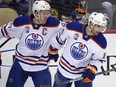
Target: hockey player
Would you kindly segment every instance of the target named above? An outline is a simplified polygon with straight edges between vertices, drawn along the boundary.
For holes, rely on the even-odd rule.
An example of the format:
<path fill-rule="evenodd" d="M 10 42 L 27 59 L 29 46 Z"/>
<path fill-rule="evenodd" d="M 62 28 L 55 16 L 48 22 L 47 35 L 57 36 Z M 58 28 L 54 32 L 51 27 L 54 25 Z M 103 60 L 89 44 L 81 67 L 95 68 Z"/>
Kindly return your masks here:
<path fill-rule="evenodd" d="M 74 82 L 75 86 L 76 87 L 92 87 L 92 82 L 94 79 L 97 71 L 105 60 L 106 50 L 107 43 L 106 39 L 102 33 L 103 32 L 106 30 L 107 22 L 106 17 L 101 13 L 93 12 L 89 17 L 87 26 L 79 23 L 80 22 L 72 22 L 68 24 L 67 24 L 65 29 L 60 31 L 57 35 L 56 38 L 54 38 L 49 48 L 49 54 L 53 54 L 65 44 L 65 46 L 61 57 L 59 61 L 57 75 L 59 79 L 61 82 L 82 77 L 83 77 L 83 80 L 77 81 Z M 58 82 L 54 82 L 54 87 L 71 87 L 72 82 L 64 85 L 60 85 L 56 83 Z"/>
<path fill-rule="evenodd" d="M 5 87 L 24 87 L 24 85 L 26 81 L 29 76 L 31 77 L 34 84 L 34 87 L 51 87 L 51 75 L 48 69 L 49 60 L 48 51 L 49 43 L 51 39 L 59 30 L 63 28 L 64 25 L 58 20 L 57 19 L 50 16 L 51 13 L 50 12 L 51 9 L 50 4 L 43 0 L 42 1 L 38 0 L 40 1 L 35 1 L 32 8 L 33 12 L 33 14 L 29 16 L 22 16 L 15 19 L 14 21 L 4 25 L 0 27 L 0 38 L 6 37 L 7 38 L 13 38 L 15 37 L 19 39 L 19 43 L 16 46 L 16 58 L 11 69 L 8 77 L 7 82 Z M 49 55 L 53 57 L 58 57 L 57 53 L 56 55 Z"/>

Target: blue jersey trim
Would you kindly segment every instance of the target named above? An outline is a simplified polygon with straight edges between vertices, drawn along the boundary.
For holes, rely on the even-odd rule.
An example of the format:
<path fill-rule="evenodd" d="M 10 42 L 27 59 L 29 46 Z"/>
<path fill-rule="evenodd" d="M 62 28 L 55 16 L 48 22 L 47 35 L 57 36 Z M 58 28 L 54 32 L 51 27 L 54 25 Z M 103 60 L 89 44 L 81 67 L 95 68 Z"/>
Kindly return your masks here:
<path fill-rule="evenodd" d="M 60 64 L 60 63 L 59 61 L 59 65 L 66 71 L 72 74 L 82 74 L 84 72 L 74 73 L 69 71 Z"/>
<path fill-rule="evenodd" d="M 15 27 L 16 25 L 16 27 L 28 24 L 30 24 L 30 21 L 28 16 L 19 16 L 21 17 L 16 18 L 13 23 Z"/>
<path fill-rule="evenodd" d="M 66 25 L 67 29 L 72 30 L 79 32 L 83 33 L 82 32 L 82 30 L 84 25 L 78 22 L 72 22 L 68 24 L 67 23 L 67 27 Z"/>
<path fill-rule="evenodd" d="M 98 44 L 100 44 L 98 45 L 104 49 L 107 47 L 107 43 L 106 39 L 102 33 L 97 34 L 99 35 L 93 37 L 92 39 Z"/>

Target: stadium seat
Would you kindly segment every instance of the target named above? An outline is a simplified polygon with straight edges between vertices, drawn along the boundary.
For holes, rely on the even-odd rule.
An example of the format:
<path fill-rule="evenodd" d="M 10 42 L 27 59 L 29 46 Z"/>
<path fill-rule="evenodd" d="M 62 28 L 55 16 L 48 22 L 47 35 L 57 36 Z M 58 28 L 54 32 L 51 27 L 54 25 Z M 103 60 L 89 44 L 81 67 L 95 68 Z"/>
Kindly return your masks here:
<path fill-rule="evenodd" d="M 14 20 L 17 16 L 18 18 L 18 15 L 16 11 L 10 8 L 0 8 L 0 26 Z"/>

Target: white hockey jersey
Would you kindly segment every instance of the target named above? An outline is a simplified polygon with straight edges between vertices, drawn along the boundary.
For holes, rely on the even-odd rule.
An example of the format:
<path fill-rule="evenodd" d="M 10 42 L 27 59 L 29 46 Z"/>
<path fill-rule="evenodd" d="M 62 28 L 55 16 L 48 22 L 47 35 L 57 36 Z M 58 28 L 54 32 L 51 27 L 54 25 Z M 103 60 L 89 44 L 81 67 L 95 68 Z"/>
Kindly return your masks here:
<path fill-rule="evenodd" d="M 105 57 L 106 51 L 107 42 L 105 38 L 102 33 L 99 33 L 98 36 L 88 36 L 86 33 L 86 26 L 88 25 L 83 25 L 77 22 L 72 22 L 68 24 L 67 23 L 66 29 L 60 31 L 55 39 L 53 40 L 51 45 L 55 48 L 60 49 L 65 42 L 66 42 L 65 46 L 63 50 L 63 52 L 58 65 L 58 69 L 62 75 L 68 78 L 73 79 L 81 77 L 83 72 L 84 72 L 85 68 L 89 65 L 94 65 L 98 70 L 101 66 L 103 61 L 105 61 Z M 66 41 L 67 39 L 67 43 Z"/>
<path fill-rule="evenodd" d="M 15 38 L 15 37 L 19 39 L 19 42 L 16 47 L 16 57 L 19 61 L 20 64 L 25 71 L 39 71 L 47 68 L 48 66 L 49 61 L 48 55 L 48 51 L 49 43 L 52 37 L 61 29 L 63 29 L 63 25 L 64 26 L 60 21 L 55 18 L 51 17 L 49 17 L 46 23 L 47 24 L 41 25 L 35 24 L 32 22 L 33 18 L 33 15 L 29 16 L 22 16 L 17 18 L 12 22 L 11 22 L 0 27 L 0 38 L 6 37 L 6 38 L 10 37 L 11 38 Z"/>

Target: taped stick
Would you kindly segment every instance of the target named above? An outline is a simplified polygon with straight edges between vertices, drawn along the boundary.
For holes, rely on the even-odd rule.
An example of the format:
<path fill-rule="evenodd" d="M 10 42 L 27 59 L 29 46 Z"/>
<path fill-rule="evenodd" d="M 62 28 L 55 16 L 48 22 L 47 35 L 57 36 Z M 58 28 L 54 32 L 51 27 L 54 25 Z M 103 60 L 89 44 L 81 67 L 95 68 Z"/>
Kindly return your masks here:
<path fill-rule="evenodd" d="M 83 79 L 83 77 L 78 78 L 70 80 L 64 81 L 63 82 L 59 80 L 61 79 L 58 78 L 57 72 L 54 77 L 55 78 L 55 82 L 59 85 L 63 85 L 74 82 L 74 81 L 78 81 Z M 116 71 L 116 68 L 112 68 L 114 69 L 110 69 L 106 71 L 100 72 L 99 72 L 95 75 L 98 76 L 109 72 Z"/>

